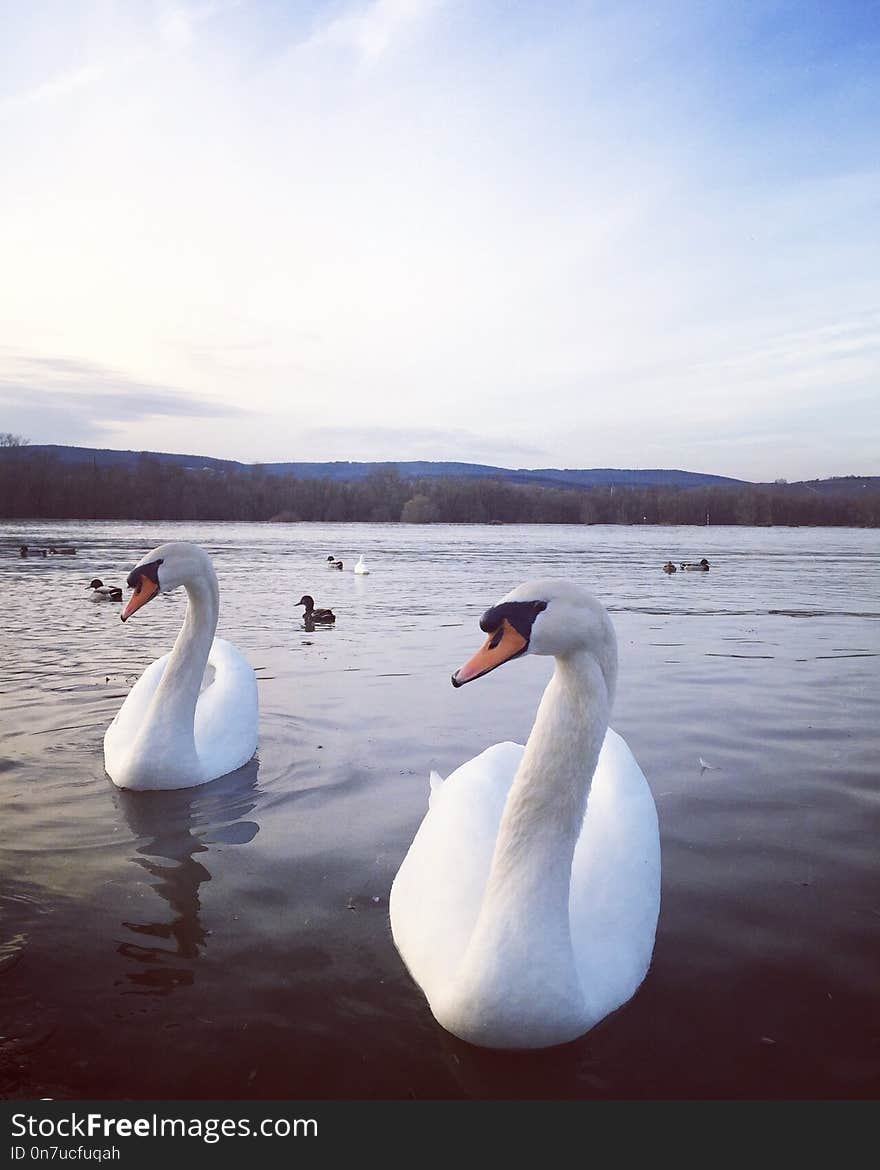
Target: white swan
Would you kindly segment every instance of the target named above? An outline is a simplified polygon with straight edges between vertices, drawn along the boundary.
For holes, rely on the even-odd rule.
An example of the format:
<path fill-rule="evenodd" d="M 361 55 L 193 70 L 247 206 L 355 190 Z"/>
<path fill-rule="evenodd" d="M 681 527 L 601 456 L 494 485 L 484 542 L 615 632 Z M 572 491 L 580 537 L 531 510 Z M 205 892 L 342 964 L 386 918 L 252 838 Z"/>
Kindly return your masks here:
<path fill-rule="evenodd" d="M 354 567 L 354 573 L 362 575 L 368 575 L 370 571 L 365 564 L 363 555 L 362 554 Z"/>
<path fill-rule="evenodd" d="M 544 693 L 527 746 L 501 742 L 461 766 L 443 782 L 432 774 L 429 809 L 394 880 L 389 901 L 394 942 L 440 1025 L 467 1042 L 491 1048 L 538 1048 L 571 1041 L 633 996 L 649 968 L 659 911 L 660 853 L 656 808 L 647 782 L 624 740 L 607 726 L 617 675 L 617 641 L 609 617 L 600 603 L 582 588 L 566 581 L 536 580 L 519 586 L 483 615 L 480 625 L 490 638 L 452 678 L 457 687 L 526 652 L 554 655 L 557 668 Z"/>
<path fill-rule="evenodd" d="M 159 593 L 184 585 L 189 598 L 185 619 L 171 652 L 154 661 L 135 684 L 104 735 L 105 770 L 118 787 L 132 789 L 179 789 L 199 785 L 241 767 L 255 754 L 257 740 L 258 702 L 254 671 L 234 645 L 215 636 L 219 609 L 219 586 L 211 560 L 200 547 L 182 541 L 163 544 L 146 554 L 130 573 L 126 583 L 134 591 L 121 615 L 123 622 Z"/>

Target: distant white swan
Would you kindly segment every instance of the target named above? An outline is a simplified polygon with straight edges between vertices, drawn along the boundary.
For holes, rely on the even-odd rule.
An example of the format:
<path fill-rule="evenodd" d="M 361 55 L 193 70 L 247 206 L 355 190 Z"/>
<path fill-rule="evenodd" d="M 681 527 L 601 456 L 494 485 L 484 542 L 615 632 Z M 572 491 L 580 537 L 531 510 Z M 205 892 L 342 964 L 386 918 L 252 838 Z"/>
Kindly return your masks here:
<path fill-rule="evenodd" d="M 500 742 L 458 768 L 443 782 L 433 775 L 429 809 L 394 880 L 390 900 L 391 929 L 396 946 L 442 1027 L 468 1042 L 492 1048 L 539 1048 L 573 1040 L 631 997 L 645 977 L 652 956 L 660 899 L 660 850 L 656 809 L 647 782 L 624 740 L 607 725 L 617 677 L 617 646 L 612 624 L 602 605 L 581 587 L 564 581 L 538 580 L 521 585 L 484 614 L 480 626 L 489 636 L 483 647 L 452 678 L 458 687 L 527 652 L 555 656 L 556 664 L 526 746 Z"/>
<path fill-rule="evenodd" d="M 200 547 L 182 541 L 163 544 L 146 554 L 130 573 L 126 584 L 134 590 L 121 616 L 124 621 L 159 593 L 184 585 L 189 599 L 185 619 L 171 652 L 153 662 L 134 685 L 104 736 L 105 770 L 118 787 L 132 789 L 181 789 L 201 784 L 239 768 L 253 756 L 257 746 L 258 702 L 255 674 L 249 663 L 232 643 L 214 637 L 219 613 L 219 586 L 211 560 Z"/>
<path fill-rule="evenodd" d="M 364 557 L 362 554 L 354 567 L 354 573 L 362 575 L 368 575 L 370 571 L 365 564 Z"/>

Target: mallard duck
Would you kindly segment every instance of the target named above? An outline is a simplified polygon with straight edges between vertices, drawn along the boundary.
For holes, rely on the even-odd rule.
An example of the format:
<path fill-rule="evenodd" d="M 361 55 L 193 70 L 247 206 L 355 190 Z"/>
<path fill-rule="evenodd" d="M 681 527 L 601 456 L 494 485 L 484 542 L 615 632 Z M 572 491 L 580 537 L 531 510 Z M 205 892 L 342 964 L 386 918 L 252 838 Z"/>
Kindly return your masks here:
<path fill-rule="evenodd" d="M 55 547 L 53 546 L 48 549 L 50 555 L 76 555 L 76 548 L 72 547 Z"/>
<path fill-rule="evenodd" d="M 681 562 L 681 569 L 685 571 L 709 571 L 710 567 L 708 560 L 706 558 L 702 558 L 699 562 L 695 563 Z"/>
<path fill-rule="evenodd" d="M 663 571 L 668 574 L 675 573 L 677 570 L 675 565 L 671 561 L 667 561 L 663 567 Z"/>
<path fill-rule="evenodd" d="M 339 560 L 332 556 L 328 556 L 327 561 L 328 562 L 327 567 L 332 569 L 343 570 L 343 562 Z"/>
<path fill-rule="evenodd" d="M 45 550 L 29 548 L 27 544 L 22 544 L 19 549 L 20 557 L 25 558 L 37 556 L 45 558 L 47 554 Z"/>
<path fill-rule="evenodd" d="M 122 601 L 123 595 L 121 587 L 105 585 L 100 579 L 94 578 L 87 587 L 92 590 L 92 600 L 101 600 Z"/>
<path fill-rule="evenodd" d="M 303 617 L 306 622 L 329 624 L 335 622 L 336 618 L 335 614 L 330 609 L 322 608 L 316 609 L 314 606 L 314 599 L 309 595 L 303 595 L 297 605 L 301 605 L 305 607 Z"/>

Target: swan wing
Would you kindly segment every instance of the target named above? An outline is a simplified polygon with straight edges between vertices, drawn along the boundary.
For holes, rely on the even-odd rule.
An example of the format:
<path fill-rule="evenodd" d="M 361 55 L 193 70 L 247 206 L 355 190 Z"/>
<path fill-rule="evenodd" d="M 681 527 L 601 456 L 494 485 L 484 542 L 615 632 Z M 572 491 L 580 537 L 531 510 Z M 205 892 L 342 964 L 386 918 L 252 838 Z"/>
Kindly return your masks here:
<path fill-rule="evenodd" d="M 105 733 L 104 742 L 105 768 L 110 776 L 119 774 L 122 760 L 127 757 L 145 719 L 147 711 L 161 680 L 170 656 L 170 652 L 152 662 L 135 683 Z"/>
<path fill-rule="evenodd" d="M 457 768 L 444 782 L 433 773 L 429 808 L 394 880 L 390 897 L 390 921 L 395 944 L 414 979 L 424 990 L 429 1000 L 448 984 L 460 962 L 476 922 L 486 884 L 505 800 L 525 748 L 509 742 L 496 744 Z"/>
<path fill-rule="evenodd" d="M 648 783 L 624 739 L 609 727 L 598 760 L 588 800 L 584 826 L 574 853 L 569 904 L 572 940 L 577 971 L 590 1012 L 600 1019 L 629 999 L 641 983 L 650 964 L 659 912 L 660 890 L 660 848 L 656 808 Z"/>
<path fill-rule="evenodd" d="M 205 684 L 197 700 L 194 724 L 195 747 L 203 773 L 211 778 L 233 771 L 251 759 L 257 747 L 258 703 L 256 680 L 253 669 L 239 650 L 232 643 L 216 637 L 212 645 L 205 674 Z"/>

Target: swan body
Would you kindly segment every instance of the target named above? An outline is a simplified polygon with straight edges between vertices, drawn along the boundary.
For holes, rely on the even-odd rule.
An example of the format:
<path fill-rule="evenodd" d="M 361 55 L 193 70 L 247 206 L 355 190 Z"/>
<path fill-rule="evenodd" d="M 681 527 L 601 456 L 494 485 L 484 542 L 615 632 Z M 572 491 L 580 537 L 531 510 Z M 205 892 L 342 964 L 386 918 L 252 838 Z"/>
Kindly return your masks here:
<path fill-rule="evenodd" d="M 258 703 L 256 680 L 251 666 L 234 644 L 214 636 L 219 612 L 219 587 L 210 557 L 197 546 L 180 541 L 159 545 L 140 560 L 127 579 L 134 592 L 121 615 L 123 622 L 159 593 L 183 586 L 189 595 L 186 616 L 172 650 L 148 666 L 132 688 L 104 736 L 105 769 L 113 782 L 123 789 L 182 789 L 202 784 L 239 768 L 253 757 L 257 745 Z"/>
<path fill-rule="evenodd" d="M 94 578 L 87 588 L 92 591 L 90 596 L 93 601 L 109 600 L 121 602 L 123 595 L 121 587 L 105 585 L 100 579 Z"/>
<path fill-rule="evenodd" d="M 482 650 L 452 677 L 458 686 L 526 653 L 554 654 L 557 668 L 545 691 L 527 744 L 499 743 L 459 767 L 444 781 L 433 775 L 428 811 L 392 884 L 389 915 L 395 944 L 440 1025 L 460 1038 L 480 1046 L 506 1049 L 547 1047 L 577 1038 L 630 998 L 644 979 L 652 957 L 660 899 L 660 850 L 656 808 L 646 780 L 624 740 L 607 725 L 617 674 L 616 638 L 605 609 L 583 589 L 569 582 L 538 580 L 519 586 L 482 617 L 481 626 L 490 636 Z"/>
<path fill-rule="evenodd" d="M 363 555 L 362 554 L 354 567 L 354 573 L 361 575 L 368 575 L 370 571 L 365 564 Z"/>

